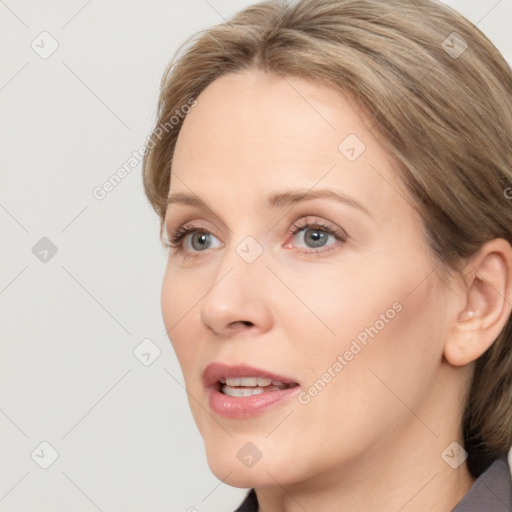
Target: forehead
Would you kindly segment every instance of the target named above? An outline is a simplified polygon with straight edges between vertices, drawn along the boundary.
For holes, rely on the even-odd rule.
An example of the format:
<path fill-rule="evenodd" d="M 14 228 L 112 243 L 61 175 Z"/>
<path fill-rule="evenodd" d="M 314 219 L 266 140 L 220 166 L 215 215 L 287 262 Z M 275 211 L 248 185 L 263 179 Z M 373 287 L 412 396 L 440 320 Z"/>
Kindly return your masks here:
<path fill-rule="evenodd" d="M 181 179 L 171 179 L 171 192 L 206 192 L 213 182 L 216 187 L 216 196 L 220 198 L 236 189 L 238 195 L 246 193 L 246 200 L 266 195 L 269 190 L 276 191 L 285 185 L 306 188 L 321 186 L 331 187 L 358 197 L 363 202 L 386 209 L 397 208 L 401 202 L 394 161 L 389 154 L 379 143 L 367 123 L 362 111 L 352 99 L 328 86 L 293 77 L 281 77 L 255 70 L 243 71 L 222 76 L 207 87 L 198 98 L 198 103 L 187 116 L 177 141 L 172 169 Z"/>
<path fill-rule="evenodd" d="M 293 77 L 282 77 L 257 70 L 246 70 L 222 76 L 207 87 L 198 98 L 198 104 L 187 117 L 180 133 L 179 140 L 182 144 L 191 136 L 201 140 L 201 146 L 209 147 L 211 142 L 219 149 L 237 149 L 241 142 L 250 140 L 252 145 L 259 145 L 269 150 L 269 139 L 279 139 L 279 145 L 285 150 L 291 146 L 295 150 L 326 152 L 328 158 L 337 153 L 337 145 L 344 133 L 359 133 L 361 137 L 369 137 L 359 108 L 355 103 L 330 87 Z"/>

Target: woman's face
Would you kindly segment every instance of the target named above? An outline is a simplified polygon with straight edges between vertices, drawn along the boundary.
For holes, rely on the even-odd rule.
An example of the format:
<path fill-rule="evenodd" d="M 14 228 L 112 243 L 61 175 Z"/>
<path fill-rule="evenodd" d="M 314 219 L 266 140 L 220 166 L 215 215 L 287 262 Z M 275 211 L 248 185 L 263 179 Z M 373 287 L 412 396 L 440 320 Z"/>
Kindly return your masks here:
<path fill-rule="evenodd" d="M 438 459 L 446 441 L 435 434 L 456 415 L 449 390 L 443 389 L 443 350 L 456 309 L 427 246 L 418 214 L 414 211 L 398 178 L 395 164 L 364 121 L 355 103 L 329 88 L 296 78 L 282 78 L 252 70 L 220 77 L 203 92 L 184 122 L 175 150 L 165 227 L 171 236 L 181 229 L 182 240 L 170 252 L 161 294 L 164 321 L 183 372 L 193 416 L 204 439 L 210 468 L 228 484 L 243 487 L 298 483 L 319 477 L 326 483 L 341 471 L 393 454 L 404 460 L 415 452 L 429 449 Z"/>

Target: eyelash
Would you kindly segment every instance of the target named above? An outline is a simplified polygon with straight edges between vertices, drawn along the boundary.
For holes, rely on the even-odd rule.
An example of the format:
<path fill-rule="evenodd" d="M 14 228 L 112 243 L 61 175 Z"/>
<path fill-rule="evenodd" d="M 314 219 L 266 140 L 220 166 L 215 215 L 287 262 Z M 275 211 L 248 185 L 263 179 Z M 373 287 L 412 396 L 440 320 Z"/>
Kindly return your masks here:
<path fill-rule="evenodd" d="M 186 227 L 180 225 L 169 238 L 165 245 L 172 248 L 178 248 L 182 249 L 182 240 L 187 234 L 192 233 L 196 231 L 200 231 L 201 229 L 199 226 L 190 225 Z M 205 230 L 200 232 L 209 233 Z"/>
<path fill-rule="evenodd" d="M 302 224 L 294 223 L 292 227 L 288 230 L 287 236 L 294 236 L 302 231 L 310 229 L 321 231 L 333 236 L 338 241 L 343 243 L 347 241 L 347 237 L 346 233 L 335 229 L 321 222 L 305 220 Z M 207 230 L 199 226 L 198 226 L 192 224 L 179 226 L 172 234 L 165 243 L 165 247 L 177 249 L 179 251 L 184 251 L 183 246 L 183 240 L 185 236 L 191 233 L 198 232 L 206 234 L 212 234 Z M 329 249 L 319 250 L 312 249 L 310 250 L 306 250 L 300 247 L 300 252 L 308 254 L 324 252 L 329 251 Z M 195 251 L 197 256 L 201 251 Z"/>
<path fill-rule="evenodd" d="M 318 221 L 311 221 L 305 220 L 300 224 L 294 223 L 292 229 L 291 227 L 287 234 L 288 235 L 294 236 L 301 232 L 309 229 L 314 230 L 321 231 L 333 236 L 337 241 L 344 243 L 347 239 L 347 235 L 342 231 L 336 229 L 330 226 Z M 321 246 L 319 250 L 312 249 L 308 250 L 300 247 L 300 252 L 307 254 L 325 252 L 333 249 L 330 247 L 324 250 Z"/>

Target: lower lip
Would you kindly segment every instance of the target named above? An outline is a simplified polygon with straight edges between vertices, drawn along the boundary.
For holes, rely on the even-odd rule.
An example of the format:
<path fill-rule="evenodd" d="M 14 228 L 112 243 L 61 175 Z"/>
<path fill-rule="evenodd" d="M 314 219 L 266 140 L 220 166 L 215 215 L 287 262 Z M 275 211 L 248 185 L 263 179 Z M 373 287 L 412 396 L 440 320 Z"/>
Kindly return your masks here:
<path fill-rule="evenodd" d="M 270 391 L 255 395 L 244 397 L 234 397 L 226 395 L 215 388 L 210 388 L 209 393 L 209 404 L 211 409 L 220 416 L 227 418 L 231 418 L 240 419 L 252 417 L 265 412 L 275 405 L 294 396 L 299 392 L 300 386 L 295 386 L 281 390 Z"/>

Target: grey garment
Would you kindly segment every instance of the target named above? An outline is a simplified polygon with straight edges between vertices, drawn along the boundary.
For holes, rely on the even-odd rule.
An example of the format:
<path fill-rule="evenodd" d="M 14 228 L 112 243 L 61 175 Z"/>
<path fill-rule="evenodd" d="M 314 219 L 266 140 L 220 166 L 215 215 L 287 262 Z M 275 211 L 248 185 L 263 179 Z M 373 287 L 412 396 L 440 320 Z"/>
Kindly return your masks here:
<path fill-rule="evenodd" d="M 512 485 L 510 469 L 505 456 L 494 461 L 488 469 L 476 480 L 472 486 L 452 512 L 512 512 Z"/>
<path fill-rule="evenodd" d="M 512 512 L 512 485 L 510 469 L 505 456 L 494 461 L 489 468 L 479 476 L 472 486 L 452 512 Z M 241 505 L 235 512 L 258 512 L 258 503 L 255 490 L 251 489 Z"/>
<path fill-rule="evenodd" d="M 234 512 L 258 512 L 259 506 L 254 489 L 251 489 L 242 503 Z"/>

